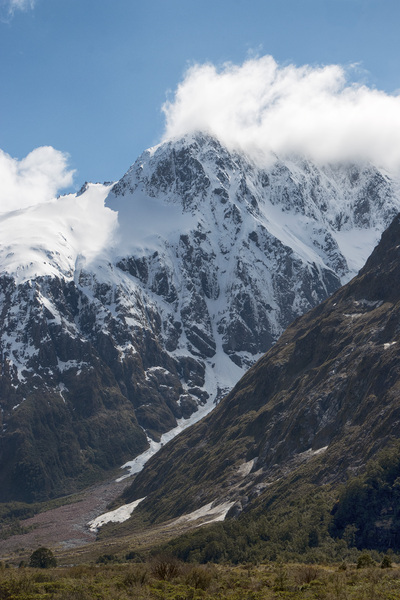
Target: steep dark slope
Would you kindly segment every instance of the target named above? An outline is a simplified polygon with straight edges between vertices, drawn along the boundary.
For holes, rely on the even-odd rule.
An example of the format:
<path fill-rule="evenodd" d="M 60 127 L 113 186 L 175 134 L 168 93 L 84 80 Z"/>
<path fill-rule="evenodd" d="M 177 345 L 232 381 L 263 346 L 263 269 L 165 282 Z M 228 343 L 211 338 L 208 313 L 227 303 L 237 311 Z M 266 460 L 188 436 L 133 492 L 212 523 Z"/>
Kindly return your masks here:
<path fill-rule="evenodd" d="M 209 416 L 182 434 L 149 462 L 125 494 L 126 501 L 147 496 L 136 511 L 147 518 L 162 520 L 189 512 L 211 502 L 218 504 L 228 501 L 235 504 L 236 514 L 263 494 L 270 484 L 302 467 L 309 481 L 315 484 L 344 481 L 348 474 L 356 474 L 378 450 L 399 437 L 400 407 L 400 219 L 398 215 L 387 230 L 360 274 L 321 305 L 298 319 L 287 329 L 278 342 L 241 380 L 232 391 Z"/>

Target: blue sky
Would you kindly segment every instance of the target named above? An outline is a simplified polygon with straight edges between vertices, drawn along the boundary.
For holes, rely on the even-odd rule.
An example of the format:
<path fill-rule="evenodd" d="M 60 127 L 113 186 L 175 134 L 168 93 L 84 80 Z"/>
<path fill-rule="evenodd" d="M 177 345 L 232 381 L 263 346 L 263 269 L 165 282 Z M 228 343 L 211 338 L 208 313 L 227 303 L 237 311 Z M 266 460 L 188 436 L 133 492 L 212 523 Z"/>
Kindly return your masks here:
<path fill-rule="evenodd" d="M 21 159 L 37 147 L 49 145 L 70 155 L 69 164 L 75 171 L 74 184 L 77 188 L 85 181 L 115 180 L 121 177 L 142 151 L 160 140 L 164 132 L 165 120 L 161 108 L 167 98 L 171 98 L 189 66 L 209 62 L 219 68 L 227 61 L 239 65 L 251 57 L 271 55 L 279 65 L 310 65 L 315 68 L 330 64 L 347 66 L 356 63 L 349 76 L 365 83 L 371 88 L 393 94 L 400 89 L 400 0 L 140 0 L 0 0 L 0 148 L 12 157 Z"/>

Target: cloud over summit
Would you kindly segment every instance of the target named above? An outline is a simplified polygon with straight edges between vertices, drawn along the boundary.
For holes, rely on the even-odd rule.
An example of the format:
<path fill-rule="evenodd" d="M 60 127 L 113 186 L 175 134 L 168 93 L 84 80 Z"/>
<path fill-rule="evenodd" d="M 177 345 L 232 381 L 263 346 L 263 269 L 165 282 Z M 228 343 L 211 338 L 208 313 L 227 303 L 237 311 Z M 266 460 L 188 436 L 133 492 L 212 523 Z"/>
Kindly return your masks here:
<path fill-rule="evenodd" d="M 226 64 L 220 70 L 211 64 L 195 65 L 188 69 L 172 100 L 165 103 L 163 109 L 166 120 L 164 140 L 197 131 L 209 132 L 230 148 L 240 149 L 254 156 L 275 154 L 282 155 L 298 153 L 319 161 L 354 160 L 369 160 L 378 166 L 390 169 L 400 169 L 400 96 L 388 94 L 359 83 L 350 83 L 347 70 L 337 64 L 320 67 L 287 65 L 280 67 L 270 55 L 248 60 L 241 65 Z"/>

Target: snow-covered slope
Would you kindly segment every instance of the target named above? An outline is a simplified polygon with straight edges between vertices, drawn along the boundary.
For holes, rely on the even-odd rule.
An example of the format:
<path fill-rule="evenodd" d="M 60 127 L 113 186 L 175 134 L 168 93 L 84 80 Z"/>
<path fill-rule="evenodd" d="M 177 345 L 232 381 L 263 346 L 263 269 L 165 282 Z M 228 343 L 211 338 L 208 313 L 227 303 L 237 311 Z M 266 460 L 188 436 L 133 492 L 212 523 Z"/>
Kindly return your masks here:
<path fill-rule="evenodd" d="M 3 497 L 38 497 L 63 491 L 67 479 L 117 465 L 147 449 L 149 436 L 157 442 L 162 434 L 181 425 L 202 406 L 198 414 L 206 412 L 277 339 L 289 322 L 328 296 L 360 268 L 386 226 L 400 208 L 398 184 L 371 166 L 338 165 L 321 167 L 293 157 L 264 169 L 244 156 L 230 153 L 213 138 L 198 135 L 172 141 L 145 152 L 116 185 L 87 184 L 79 194 L 66 196 L 24 210 L 0 214 L 0 347 L 2 370 L 0 380 L 1 426 L 0 464 L 10 465 L 0 471 L 0 489 L 10 490 Z M 45 450 L 36 441 L 45 434 L 51 442 Z"/>
<path fill-rule="evenodd" d="M 214 140 L 203 136 L 196 136 L 165 144 L 144 153 L 111 192 L 106 201 L 108 206 L 117 211 L 121 244 L 118 266 L 134 276 L 159 307 L 164 344 L 172 353 L 190 352 L 194 355 L 221 359 L 225 352 L 239 368 L 248 366 L 257 354 L 268 349 L 290 322 L 320 301 L 357 272 L 400 206 L 400 199 L 395 185 L 389 178 L 372 167 L 340 166 L 319 168 L 303 160 L 278 161 L 268 170 L 258 167 L 245 157 L 231 154 Z"/>

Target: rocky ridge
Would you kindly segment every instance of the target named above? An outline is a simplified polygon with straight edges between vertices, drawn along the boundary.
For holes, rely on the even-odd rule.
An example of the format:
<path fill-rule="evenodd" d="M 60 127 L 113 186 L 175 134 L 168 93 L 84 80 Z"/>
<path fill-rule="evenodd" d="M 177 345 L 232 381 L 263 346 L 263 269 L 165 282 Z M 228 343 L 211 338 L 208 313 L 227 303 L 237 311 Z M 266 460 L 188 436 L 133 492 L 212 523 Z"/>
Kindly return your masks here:
<path fill-rule="evenodd" d="M 371 166 L 340 165 L 320 167 L 301 159 L 277 160 L 267 167 L 261 167 L 245 156 L 229 151 L 212 138 L 200 134 L 165 143 L 144 153 L 116 185 L 85 185 L 79 194 L 60 198 L 49 203 L 0 216 L 2 243 L 0 250 L 0 344 L 1 366 L 0 389 L 0 500 L 39 499 L 73 490 L 146 450 L 150 440 L 157 440 L 183 420 L 196 417 L 198 406 L 207 411 L 276 340 L 291 321 L 326 298 L 362 264 L 377 237 L 400 207 L 397 183 Z"/>
<path fill-rule="evenodd" d="M 317 486 L 328 483 L 338 484 L 360 473 L 371 458 L 398 438 L 400 411 L 400 364 L 398 348 L 400 341 L 400 295 L 397 283 L 400 276 L 400 217 L 396 216 L 359 275 L 323 303 L 295 321 L 284 333 L 274 347 L 251 369 L 210 415 L 186 431 L 152 458 L 124 495 L 124 500 L 130 502 L 139 497 L 145 499 L 136 510 L 145 522 L 160 521 L 192 512 L 210 503 L 214 506 L 230 504 L 230 517 L 259 506 L 266 495 L 273 494 L 274 484 L 284 481 L 290 474 L 292 483 L 299 485 L 304 481 Z"/>

